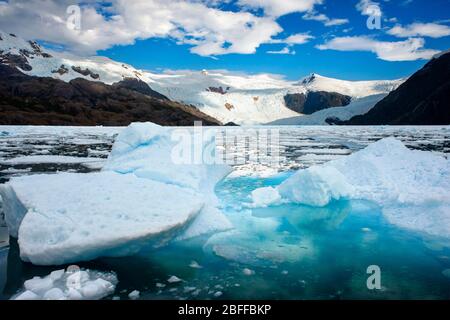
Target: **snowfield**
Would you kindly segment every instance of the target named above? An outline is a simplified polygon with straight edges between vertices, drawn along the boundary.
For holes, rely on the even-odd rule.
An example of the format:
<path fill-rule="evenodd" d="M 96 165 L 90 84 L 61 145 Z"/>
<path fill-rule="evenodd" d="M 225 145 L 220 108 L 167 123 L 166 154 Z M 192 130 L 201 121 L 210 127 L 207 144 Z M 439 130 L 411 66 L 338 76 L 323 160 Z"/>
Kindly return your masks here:
<path fill-rule="evenodd" d="M 360 104 L 366 101 L 358 99 L 370 96 L 385 95 L 399 86 L 405 80 L 348 81 L 329 78 L 314 74 L 297 81 L 287 81 L 275 75 L 265 74 L 251 75 L 235 74 L 224 71 L 170 71 L 163 73 L 157 73 L 136 69 L 132 66 L 103 57 L 79 57 L 72 54 L 44 50 L 37 45 L 0 31 L 0 51 L 21 56 L 27 61 L 32 70 L 20 70 L 26 74 L 41 77 L 53 77 L 67 82 L 76 78 L 82 78 L 92 81 L 99 81 L 109 84 L 121 81 L 127 78 L 135 78 L 144 81 L 154 90 L 166 96 L 172 100 L 195 106 L 203 112 L 215 118 L 225 124 L 231 122 L 241 125 L 267 124 L 282 119 L 301 117 L 302 115 L 286 107 L 284 100 L 285 94 L 304 93 L 311 91 L 320 91 L 335 92 L 350 96 Z M 352 117 L 359 112 L 369 110 L 374 104 L 371 99 L 365 106 L 358 106 L 344 112 L 344 115 L 350 112 Z M 334 110 L 328 112 L 330 117 L 334 115 Z M 340 115 L 343 111 L 336 110 Z M 319 121 L 320 125 L 325 122 Z"/>
<path fill-rule="evenodd" d="M 283 202 L 291 202 L 310 206 L 323 207 L 334 201 L 353 199 L 367 200 L 375 202 L 383 208 L 383 212 L 389 221 L 399 226 L 437 236 L 449 238 L 450 234 L 450 160 L 445 157 L 428 152 L 408 150 L 400 141 L 393 138 L 386 138 L 370 145 L 366 148 L 346 157 L 318 166 L 313 166 L 307 169 L 300 170 L 277 187 L 260 189 L 253 192 L 253 201 L 255 206 L 267 206 L 271 204 L 265 199 L 273 199 L 273 206 Z"/>

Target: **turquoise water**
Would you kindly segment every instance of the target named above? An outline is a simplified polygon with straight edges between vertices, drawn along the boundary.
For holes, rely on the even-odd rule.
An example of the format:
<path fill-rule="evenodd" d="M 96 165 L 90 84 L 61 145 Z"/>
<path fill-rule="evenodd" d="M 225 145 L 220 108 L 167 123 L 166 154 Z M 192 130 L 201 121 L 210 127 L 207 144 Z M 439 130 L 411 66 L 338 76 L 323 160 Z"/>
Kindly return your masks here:
<path fill-rule="evenodd" d="M 278 184 L 289 175 L 285 174 L 269 179 L 238 178 L 227 180 L 217 187 L 217 194 L 223 203 L 225 211 L 235 226 L 235 230 L 181 243 L 174 243 L 158 250 L 149 250 L 132 257 L 100 259 L 79 265 L 87 268 L 116 271 L 120 282 L 114 295 L 126 299 L 130 290 L 140 290 L 142 299 L 450 299 L 450 279 L 444 276 L 443 271 L 450 268 L 450 249 L 442 247 L 418 234 L 399 229 L 386 222 L 377 206 L 366 202 L 336 202 L 325 208 L 317 208 L 295 205 L 286 205 L 270 208 L 256 209 L 248 208 L 250 192 L 258 187 Z M 13 242 L 9 251 L 7 263 L 7 280 L 2 298 L 7 298 L 18 290 L 24 281 L 35 275 L 45 275 L 56 268 L 37 267 L 21 262 L 18 256 L 17 244 Z M 368 290 L 366 284 L 368 276 L 366 270 L 369 265 L 378 265 L 381 269 L 382 290 Z M 170 284 L 165 281 L 172 275 L 182 278 L 182 282 Z"/>

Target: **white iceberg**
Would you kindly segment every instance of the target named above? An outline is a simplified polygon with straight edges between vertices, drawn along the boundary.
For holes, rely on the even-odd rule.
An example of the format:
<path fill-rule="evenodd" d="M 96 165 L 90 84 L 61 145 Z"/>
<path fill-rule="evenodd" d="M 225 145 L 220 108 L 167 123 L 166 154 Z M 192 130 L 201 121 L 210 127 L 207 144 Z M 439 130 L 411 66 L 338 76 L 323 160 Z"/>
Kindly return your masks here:
<path fill-rule="evenodd" d="M 117 278 L 114 273 L 102 272 L 81 269 L 76 266 L 69 266 L 66 271 L 65 269 L 54 271 L 45 277 L 35 277 L 29 280 L 25 281 L 23 290 L 12 297 L 12 300 L 96 300 L 101 299 L 113 293 L 117 284 Z"/>
<path fill-rule="evenodd" d="M 4 204 L 5 220 L 13 237 L 17 236 L 22 260 L 41 265 L 54 265 L 87 260 L 107 256 L 124 256 L 136 253 L 144 246 L 158 246 L 168 241 L 184 239 L 231 228 L 231 224 L 218 208 L 218 201 L 214 193 L 214 187 L 231 170 L 228 166 L 202 163 L 194 164 L 189 163 L 177 164 L 172 154 L 178 143 L 172 140 L 171 130 L 151 123 L 132 124 L 122 131 L 114 145 L 113 150 L 102 172 L 86 174 L 67 173 L 25 176 L 11 179 L 7 184 L 0 186 L 0 191 Z M 214 136 L 204 140 L 200 145 L 202 152 L 215 147 Z"/>
<path fill-rule="evenodd" d="M 134 123 L 122 131 L 115 141 L 112 151 L 102 171 L 112 171 L 124 174 L 132 174 L 140 178 L 153 180 L 182 187 L 191 189 L 201 194 L 205 202 L 204 209 L 188 228 L 185 233 L 177 238 L 180 240 L 218 231 L 229 230 L 232 226 L 227 218 L 218 208 L 218 201 L 214 191 L 215 186 L 232 171 L 231 167 L 220 163 L 215 157 L 215 135 L 205 135 L 199 138 L 193 130 L 176 128 L 172 129 L 164 128 L 152 123 Z"/>
<path fill-rule="evenodd" d="M 352 155 L 320 165 L 299 171 L 276 188 L 282 200 L 306 205 L 322 207 L 335 200 L 358 199 L 373 201 L 381 206 L 385 215 L 390 222 L 409 229 L 425 232 L 432 235 L 446 237 L 450 237 L 450 160 L 440 155 L 422 151 L 409 150 L 399 141 L 394 138 L 385 138 Z M 257 196 L 253 202 L 261 202 Z"/>
<path fill-rule="evenodd" d="M 6 220 L 12 233 L 17 232 L 19 246 L 22 259 L 40 265 L 64 264 L 77 261 L 88 260 L 102 256 L 122 256 L 136 253 L 141 246 L 151 244 L 157 245 L 173 236 L 198 215 L 204 204 L 201 196 L 191 190 L 150 180 L 137 178 L 133 175 L 123 175 L 112 172 L 103 172 L 88 174 L 66 173 L 54 175 L 38 175 L 14 178 L 1 190 L 6 204 L 5 208 Z M 177 194 L 177 201 L 170 201 L 169 196 Z"/>

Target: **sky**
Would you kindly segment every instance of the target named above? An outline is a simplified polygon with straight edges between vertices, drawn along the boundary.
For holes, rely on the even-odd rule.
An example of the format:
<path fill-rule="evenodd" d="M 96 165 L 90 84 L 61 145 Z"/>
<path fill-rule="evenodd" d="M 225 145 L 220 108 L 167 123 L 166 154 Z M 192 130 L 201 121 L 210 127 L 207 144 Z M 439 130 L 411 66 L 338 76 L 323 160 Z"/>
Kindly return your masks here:
<path fill-rule="evenodd" d="M 83 0 L 0 0 L 0 29 L 30 39 L 37 40 L 49 48 L 68 51 L 81 55 L 101 55 L 130 64 L 139 69 L 161 72 L 168 70 L 226 70 L 230 72 L 276 74 L 290 80 L 297 80 L 311 73 L 316 73 L 330 77 L 351 80 L 395 79 L 409 76 L 424 65 L 433 55 L 450 48 L 450 0 L 221 0 L 115 0 L 105 1 Z"/>

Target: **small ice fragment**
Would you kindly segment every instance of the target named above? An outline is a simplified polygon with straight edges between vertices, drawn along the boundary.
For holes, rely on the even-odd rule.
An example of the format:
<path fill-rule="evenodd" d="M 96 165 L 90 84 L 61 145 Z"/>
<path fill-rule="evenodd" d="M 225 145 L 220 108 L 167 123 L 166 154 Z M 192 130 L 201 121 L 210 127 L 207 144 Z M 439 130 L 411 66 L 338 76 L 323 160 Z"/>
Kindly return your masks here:
<path fill-rule="evenodd" d="M 66 298 L 62 290 L 58 288 L 53 288 L 46 292 L 43 297 L 44 300 L 66 300 Z"/>
<path fill-rule="evenodd" d="M 93 281 L 87 281 L 80 290 L 83 296 L 87 299 L 101 299 L 101 298 L 110 294 L 114 291 L 114 285 L 111 283 L 107 281 L 100 278 Z"/>
<path fill-rule="evenodd" d="M 189 267 L 199 269 L 203 267 L 196 262 L 197 261 L 191 261 L 191 264 L 190 262 Z"/>
<path fill-rule="evenodd" d="M 139 299 L 140 295 L 140 292 L 137 290 L 133 290 L 135 291 L 130 292 L 128 296 L 131 300 L 135 300 Z"/>
<path fill-rule="evenodd" d="M 214 297 L 218 298 L 219 297 L 223 295 L 224 294 L 220 291 L 218 291 L 214 293 Z"/>
<path fill-rule="evenodd" d="M 288 275 L 289 272 L 287 270 L 283 270 L 281 273 L 281 274 L 286 275 Z"/>
<path fill-rule="evenodd" d="M 52 288 L 53 288 L 53 280 L 49 278 L 45 278 L 35 277 L 33 279 L 25 281 L 24 285 L 26 290 L 32 291 L 33 292 L 39 295 L 43 294 Z"/>
<path fill-rule="evenodd" d="M 14 299 L 17 300 L 39 300 L 39 296 L 32 292 L 33 291 L 28 290 L 22 293 Z"/>
<path fill-rule="evenodd" d="M 265 188 L 260 188 L 253 191 L 252 191 L 251 195 L 253 202 L 256 207 L 266 207 L 272 205 L 277 204 L 281 201 L 281 197 L 279 193 L 276 188 L 270 187 L 263 187 Z"/>
<path fill-rule="evenodd" d="M 254 275 L 255 273 L 253 270 L 246 268 L 243 269 L 243 274 L 249 276 Z"/>
<path fill-rule="evenodd" d="M 172 283 L 177 283 L 182 281 L 182 279 L 181 279 L 176 276 L 171 276 L 167 281 L 167 282 Z"/>
<path fill-rule="evenodd" d="M 65 270 L 63 269 L 59 270 L 57 270 L 50 273 L 49 277 L 54 281 L 58 280 L 62 278 L 65 272 Z"/>
<path fill-rule="evenodd" d="M 83 297 L 79 291 L 73 288 L 68 288 L 68 290 L 66 292 L 67 299 L 72 300 L 82 300 L 83 298 Z"/>
<path fill-rule="evenodd" d="M 366 227 L 361 229 L 363 232 L 371 232 L 371 229 Z"/>
<path fill-rule="evenodd" d="M 70 276 L 69 275 L 66 281 L 66 285 L 68 288 L 72 288 L 79 289 L 81 288 L 83 284 L 89 281 L 89 276 L 88 272 L 84 271 L 75 271 L 77 272 L 73 272 Z"/>
<path fill-rule="evenodd" d="M 162 288 L 166 287 L 166 285 L 162 283 L 156 283 L 156 287 L 158 288 Z"/>
<path fill-rule="evenodd" d="M 116 301 L 120 300 L 120 297 L 119 296 L 115 296 L 111 299 L 114 301 Z"/>
<path fill-rule="evenodd" d="M 189 287 L 184 287 L 184 292 L 186 293 L 191 292 L 196 290 L 196 287 L 191 287 L 187 286 Z"/>

